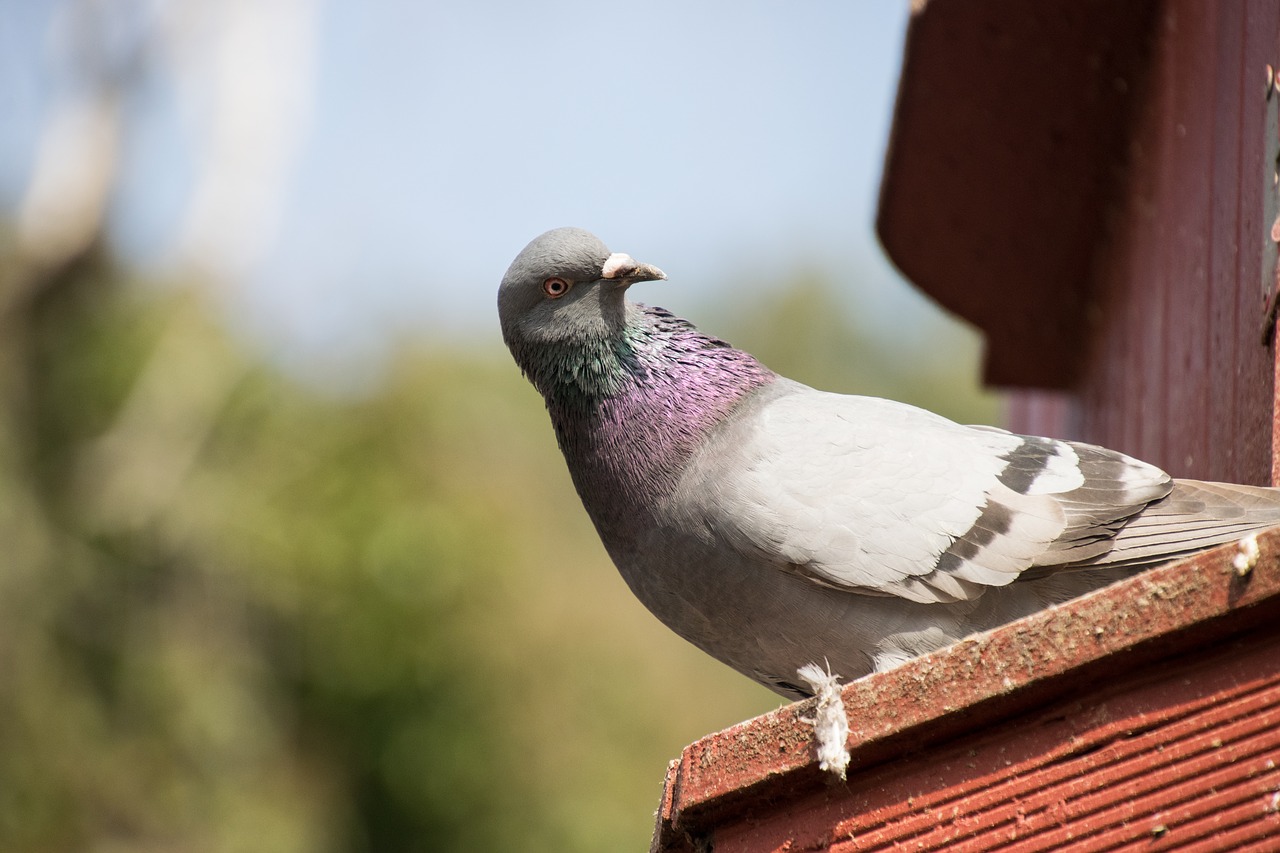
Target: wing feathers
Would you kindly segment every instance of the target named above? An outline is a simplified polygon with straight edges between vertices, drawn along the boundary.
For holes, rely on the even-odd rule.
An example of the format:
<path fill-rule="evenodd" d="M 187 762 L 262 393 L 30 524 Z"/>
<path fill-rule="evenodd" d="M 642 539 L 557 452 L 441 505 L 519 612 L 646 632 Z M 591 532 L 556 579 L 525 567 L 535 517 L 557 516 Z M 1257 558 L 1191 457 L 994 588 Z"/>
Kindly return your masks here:
<path fill-rule="evenodd" d="M 987 589 L 1074 568 L 1129 567 L 1159 563 L 1280 522 L 1280 490 L 1173 480 L 1159 468 L 1093 445 L 1016 435 L 992 428 L 963 427 L 919 409 L 883 400 L 827 394 L 798 386 L 772 399 L 727 434 L 706 468 L 693 468 L 680 510 L 696 512 L 700 522 L 754 555 L 817 583 L 865 594 L 890 595 L 927 603 L 975 600 Z M 719 501 L 707 504 L 693 495 L 733 496 L 731 512 Z"/>

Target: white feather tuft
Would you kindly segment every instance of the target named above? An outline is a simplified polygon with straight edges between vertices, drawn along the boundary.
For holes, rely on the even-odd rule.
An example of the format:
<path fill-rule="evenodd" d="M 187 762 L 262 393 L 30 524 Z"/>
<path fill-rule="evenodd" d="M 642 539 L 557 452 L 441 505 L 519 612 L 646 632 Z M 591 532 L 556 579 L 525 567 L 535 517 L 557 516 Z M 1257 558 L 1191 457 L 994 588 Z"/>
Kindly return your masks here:
<path fill-rule="evenodd" d="M 1256 565 L 1260 557 L 1260 550 L 1257 540 L 1256 534 L 1249 534 L 1238 541 L 1237 552 L 1233 560 L 1233 567 L 1239 577 L 1246 577 Z"/>
<path fill-rule="evenodd" d="M 849 733 L 849 725 L 840 694 L 839 676 L 811 662 L 797 671 L 797 675 L 811 686 L 817 699 L 816 712 L 813 720 L 819 765 L 822 770 L 830 772 L 845 780 L 847 767 L 851 759 L 846 745 Z"/>

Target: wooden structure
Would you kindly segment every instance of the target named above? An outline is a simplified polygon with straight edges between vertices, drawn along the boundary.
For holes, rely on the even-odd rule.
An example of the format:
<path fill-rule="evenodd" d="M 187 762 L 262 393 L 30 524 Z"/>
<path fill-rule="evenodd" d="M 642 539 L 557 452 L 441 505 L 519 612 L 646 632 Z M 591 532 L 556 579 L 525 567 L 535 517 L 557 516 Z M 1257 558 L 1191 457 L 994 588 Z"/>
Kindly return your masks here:
<path fill-rule="evenodd" d="M 1280 0 L 1038 0 L 915 0 L 877 227 L 888 254 L 913 282 L 987 335 L 986 380 L 1011 392 L 1010 421 L 1014 430 L 1091 441 L 1135 454 L 1179 476 L 1267 484 L 1280 472 L 1275 331 L 1280 202 Z M 833 783 L 816 767 L 807 702 L 788 707 L 695 742 L 670 768 L 654 838 L 654 851 L 1053 850 L 1280 850 L 1280 532 L 1259 537 L 1263 557 L 1245 576 L 1235 570 L 1236 545 L 1162 568 L 845 687 L 853 759 L 847 783 Z"/>
<path fill-rule="evenodd" d="M 1194 0 L 1045 0 L 1031 4 L 985 0 L 930 0 L 912 20 L 878 226 L 886 250 L 910 280 L 987 335 L 986 381 L 996 386 L 1053 390 L 1014 394 L 1011 415 L 1014 430 L 1081 438 L 1134 454 L 1183 477 L 1266 484 L 1273 478 L 1276 359 L 1262 332 L 1274 326 L 1278 129 L 1274 69 L 1280 62 L 1280 3 L 1270 0 L 1206 3 Z"/>
<path fill-rule="evenodd" d="M 818 851 L 970 851 L 1280 850 L 1280 531 L 1259 537 L 1263 557 L 1246 578 L 1234 570 L 1232 545 L 1157 570 L 846 686 L 842 695 L 850 719 L 852 761 L 845 784 L 816 767 L 809 702 L 796 703 L 697 741 L 669 768 L 652 853 L 748 853 Z"/>

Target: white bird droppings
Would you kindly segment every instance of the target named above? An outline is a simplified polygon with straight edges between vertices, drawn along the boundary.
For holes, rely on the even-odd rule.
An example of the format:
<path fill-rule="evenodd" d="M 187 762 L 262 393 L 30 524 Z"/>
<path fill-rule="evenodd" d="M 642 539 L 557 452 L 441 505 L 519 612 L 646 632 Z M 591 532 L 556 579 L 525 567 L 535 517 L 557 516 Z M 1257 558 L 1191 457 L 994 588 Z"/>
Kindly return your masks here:
<path fill-rule="evenodd" d="M 811 686 L 817 699 L 816 712 L 813 720 L 819 765 L 822 770 L 830 772 L 845 780 L 847 767 L 850 762 L 850 754 L 846 746 L 850 728 L 840 694 L 839 676 L 831 673 L 813 662 L 797 670 L 797 675 Z"/>

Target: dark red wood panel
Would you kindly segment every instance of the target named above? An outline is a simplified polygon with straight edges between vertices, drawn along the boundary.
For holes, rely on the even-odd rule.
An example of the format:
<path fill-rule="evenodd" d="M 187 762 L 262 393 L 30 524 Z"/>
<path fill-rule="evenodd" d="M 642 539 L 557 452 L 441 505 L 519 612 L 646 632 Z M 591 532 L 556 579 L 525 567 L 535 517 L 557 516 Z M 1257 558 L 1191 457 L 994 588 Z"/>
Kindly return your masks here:
<path fill-rule="evenodd" d="M 884 173 L 877 230 L 888 254 L 906 275 L 946 307 L 985 329 L 1000 328 L 986 352 L 986 375 L 998 383 L 1064 388 L 1078 375 L 1079 346 L 1093 248 L 1102 224 L 1099 213 L 1114 185 L 1116 151 L 1123 151 L 1128 117 L 1143 77 L 1150 25 L 1159 0 L 1038 0 L 1030 4 L 1003 0 L 932 0 L 917 4 L 909 31 L 891 143 Z"/>
<path fill-rule="evenodd" d="M 1239 188 L 1243 142 L 1242 122 L 1246 61 L 1241 46 L 1244 42 L 1244 3 L 1222 3 L 1217 31 L 1217 55 L 1222 66 L 1215 76 L 1213 157 L 1211 169 L 1212 191 L 1209 213 L 1214 237 L 1209 246 L 1209 298 L 1207 339 L 1203 341 L 1209 357 L 1209 411 L 1232 412 L 1231 417 L 1207 419 L 1206 475 L 1236 470 L 1237 449 L 1235 444 L 1238 377 L 1235 373 L 1236 348 L 1241 338 L 1235 284 L 1243 257 L 1252 254 L 1241 250 L 1240 231 L 1243 200 Z M 1237 57 L 1232 71 L 1230 57 Z M 1214 479 L 1231 479 L 1225 475 Z"/>
<path fill-rule="evenodd" d="M 1154 25 L 1152 53 L 1144 87 L 1130 121 L 1128 163 L 1095 262 L 1084 370 L 1071 395 L 1049 401 L 1037 392 L 1016 392 L 1009 410 L 1012 429 L 1078 438 L 1117 448 L 1160 465 L 1177 476 L 1256 483 L 1271 483 L 1276 364 L 1273 350 L 1260 340 L 1263 317 L 1262 248 L 1271 228 L 1264 220 L 1264 192 L 1271 192 L 1265 160 L 1268 133 L 1265 76 L 1266 64 L 1280 64 L 1280 5 L 1272 0 L 1211 4 L 1188 0 L 1164 2 Z"/>
<path fill-rule="evenodd" d="M 1191 31 L 1193 61 L 1173 62 L 1162 68 L 1157 83 L 1168 90 L 1168 110 L 1174 126 L 1164 136 L 1159 159 L 1163 167 L 1182 162 L 1203 163 L 1206 167 L 1181 175 L 1175 185 L 1160 184 L 1169 211 L 1153 249 L 1159 266 L 1151 285 L 1158 293 L 1162 315 L 1158 349 L 1151 352 L 1150 380 L 1162 389 L 1161 409 L 1171 413 L 1208 412 L 1209 387 L 1208 350 L 1210 280 L 1208 274 L 1212 246 L 1218 241 L 1211 217 L 1214 129 L 1220 117 L 1215 83 L 1219 75 L 1235 78 L 1238 61 L 1220 54 L 1217 32 L 1222 23 L 1222 4 L 1190 3 L 1181 8 L 1176 18 L 1161 20 L 1162 26 Z M 1207 469 L 1208 429 L 1188 430 L 1178 417 L 1142 418 L 1152 441 L 1165 448 L 1167 464 L 1186 471 Z M 1160 251 L 1166 246 L 1177 246 L 1177 251 Z"/>
<path fill-rule="evenodd" d="M 1152 460 L 1179 476 L 1266 483 L 1279 466 L 1274 348 L 1262 344 L 1263 301 L 1273 278 L 1262 257 L 1280 194 L 1270 180 L 1280 133 L 1274 107 L 1268 120 L 1265 68 L 1280 64 L 1280 3 L 1275 0 L 1162 0 L 1006 4 L 988 0 L 931 0 L 913 18 L 877 226 L 888 253 L 918 286 L 983 329 L 988 339 L 987 380 L 1068 391 L 1066 399 L 1019 392 L 1009 404 L 1012 428 L 1092 440 Z"/>

